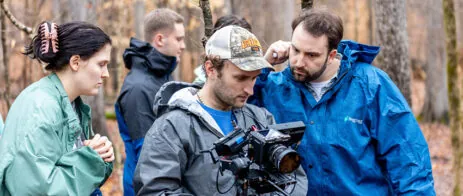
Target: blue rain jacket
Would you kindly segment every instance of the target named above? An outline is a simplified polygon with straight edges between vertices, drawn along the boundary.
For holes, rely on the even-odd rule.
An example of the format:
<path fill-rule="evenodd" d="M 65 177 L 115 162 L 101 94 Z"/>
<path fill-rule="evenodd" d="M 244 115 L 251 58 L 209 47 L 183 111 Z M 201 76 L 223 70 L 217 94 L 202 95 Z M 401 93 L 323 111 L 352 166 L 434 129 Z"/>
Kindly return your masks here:
<path fill-rule="evenodd" d="M 281 123 L 302 120 L 307 126 L 303 139 L 298 147 L 298 151 L 302 157 L 302 165 L 307 174 L 309 185 L 308 195 L 435 195 L 429 151 L 424 137 L 405 99 L 396 86 L 386 73 L 370 64 L 379 52 L 379 47 L 364 45 L 351 41 L 342 41 L 337 49 L 343 56 L 338 74 L 338 79 L 322 97 L 318 103 L 303 83 L 296 82 L 292 76 L 289 66 L 283 72 L 271 72 L 265 69 L 256 82 L 254 96 L 250 98 L 249 102 L 265 107 L 274 115 L 277 123 Z"/>

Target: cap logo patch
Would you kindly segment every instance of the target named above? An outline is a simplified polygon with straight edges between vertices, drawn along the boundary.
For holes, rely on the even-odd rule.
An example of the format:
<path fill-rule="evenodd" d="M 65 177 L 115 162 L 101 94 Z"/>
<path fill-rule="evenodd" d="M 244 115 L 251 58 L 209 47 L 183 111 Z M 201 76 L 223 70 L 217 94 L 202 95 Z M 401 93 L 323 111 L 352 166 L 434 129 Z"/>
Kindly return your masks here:
<path fill-rule="evenodd" d="M 241 43 L 242 49 L 245 49 L 249 47 L 259 47 L 259 48 L 261 47 L 260 43 L 257 39 L 253 38 L 248 38 L 250 39 L 243 40 Z"/>

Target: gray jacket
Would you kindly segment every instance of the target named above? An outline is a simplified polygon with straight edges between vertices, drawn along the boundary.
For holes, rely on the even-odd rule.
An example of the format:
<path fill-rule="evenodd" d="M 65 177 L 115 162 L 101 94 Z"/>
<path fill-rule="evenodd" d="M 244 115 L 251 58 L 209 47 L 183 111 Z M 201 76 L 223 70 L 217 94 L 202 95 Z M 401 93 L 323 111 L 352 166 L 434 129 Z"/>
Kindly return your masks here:
<path fill-rule="evenodd" d="M 170 82 L 163 85 L 156 96 L 154 109 L 157 119 L 147 133 L 134 176 L 134 188 L 138 195 L 193 195 L 204 196 L 221 195 L 217 189 L 217 183 L 218 164 L 214 164 L 210 155 L 200 151 L 212 148 L 213 143 L 224 136 L 221 130 L 213 118 L 200 106 L 195 95 L 199 89 L 196 85 L 179 82 Z M 274 123 L 273 116 L 265 109 L 247 104 L 243 107 L 232 109 L 238 124 L 242 129 L 247 129 L 254 125 L 259 129 L 264 129 L 270 124 Z M 292 195 L 307 195 L 307 179 L 301 166 L 297 172 L 297 185 Z M 221 192 L 228 190 L 235 182 L 234 176 L 229 172 L 224 172 L 224 176 L 218 175 L 218 184 Z M 238 190 L 234 186 L 226 195 L 236 195 Z"/>

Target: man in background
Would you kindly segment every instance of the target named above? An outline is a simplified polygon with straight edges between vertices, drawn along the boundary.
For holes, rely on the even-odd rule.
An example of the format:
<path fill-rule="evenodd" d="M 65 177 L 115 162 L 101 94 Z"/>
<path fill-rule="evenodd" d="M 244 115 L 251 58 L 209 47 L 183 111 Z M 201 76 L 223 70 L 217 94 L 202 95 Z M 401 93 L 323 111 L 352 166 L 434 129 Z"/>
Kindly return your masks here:
<path fill-rule="evenodd" d="M 171 74 L 176 67 L 180 59 L 179 58 L 185 47 L 184 38 L 185 40 L 184 20 L 182 16 L 172 10 L 165 8 L 153 10 L 146 15 L 144 21 L 145 41 L 132 38 L 130 43 L 130 47 L 125 50 L 123 57 L 126 68 L 130 70 L 124 81 L 121 91 L 115 106 L 120 133 L 125 145 L 126 158 L 124 166 L 123 184 L 124 190 L 124 195 L 135 195 L 132 181 L 133 175 L 140 153 L 143 143 L 145 134 L 153 123 L 155 119 L 153 111 L 153 103 L 155 95 L 161 86 L 165 83 L 173 80 Z"/>

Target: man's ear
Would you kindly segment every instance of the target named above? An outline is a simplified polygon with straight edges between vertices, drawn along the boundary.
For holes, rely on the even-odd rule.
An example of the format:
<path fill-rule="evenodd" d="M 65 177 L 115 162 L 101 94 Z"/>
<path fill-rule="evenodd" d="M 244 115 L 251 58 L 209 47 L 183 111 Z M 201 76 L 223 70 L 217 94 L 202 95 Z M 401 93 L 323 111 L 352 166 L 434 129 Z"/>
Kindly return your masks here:
<path fill-rule="evenodd" d="M 153 37 L 152 40 L 153 46 L 159 47 L 163 47 L 165 45 L 164 42 L 164 35 L 160 33 L 156 33 Z"/>
<path fill-rule="evenodd" d="M 210 60 L 206 60 L 208 61 L 205 61 L 204 65 L 206 74 L 208 78 L 212 76 L 215 73 L 215 69 L 211 61 Z"/>
<path fill-rule="evenodd" d="M 335 49 L 334 49 L 330 51 L 327 64 L 329 64 L 335 59 L 337 54 L 337 50 Z"/>
<path fill-rule="evenodd" d="M 78 71 L 80 64 L 79 64 L 81 59 L 79 55 L 72 55 L 69 61 L 69 65 L 71 70 L 75 72 L 76 71 Z"/>

